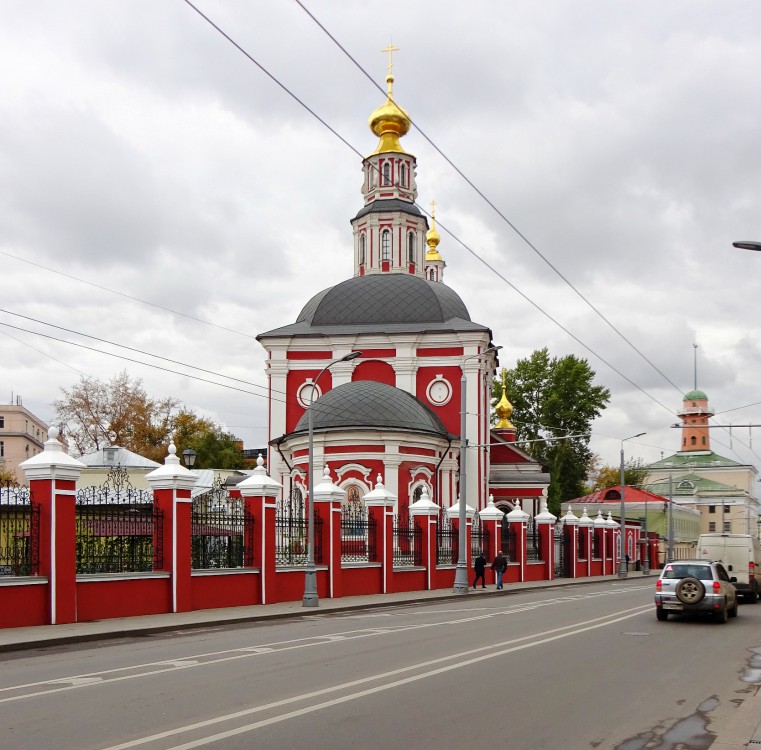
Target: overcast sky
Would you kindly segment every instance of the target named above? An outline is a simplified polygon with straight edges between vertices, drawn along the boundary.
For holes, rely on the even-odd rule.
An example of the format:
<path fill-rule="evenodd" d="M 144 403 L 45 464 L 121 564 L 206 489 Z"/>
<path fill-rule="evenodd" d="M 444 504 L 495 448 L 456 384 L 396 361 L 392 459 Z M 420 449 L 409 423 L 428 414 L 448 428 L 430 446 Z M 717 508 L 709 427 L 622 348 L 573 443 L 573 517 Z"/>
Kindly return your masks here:
<path fill-rule="evenodd" d="M 460 294 L 474 320 L 491 328 L 504 367 L 540 348 L 586 358 L 613 396 L 605 415 L 595 423 L 592 447 L 607 464 L 617 464 L 622 439 L 642 431 L 648 435 L 626 444 L 627 457 L 652 461 L 679 448 L 679 432 L 671 428 L 684 393 L 693 388 L 693 344 L 697 344 L 697 386 L 707 393 L 719 424 L 744 424 L 743 429 L 711 431 L 713 448 L 722 455 L 761 466 L 761 419 L 761 347 L 756 329 L 761 287 L 761 254 L 732 248 L 733 239 L 761 239 L 761 4 L 755 1 L 471 1 L 302 2 L 378 85 L 384 86 L 387 57 L 379 51 L 394 40 L 395 98 L 432 142 L 505 217 L 501 218 L 414 127 L 402 143 L 418 159 L 418 204 L 427 209 L 435 199 L 447 283 Z M 362 207 L 360 157 L 377 145 L 366 118 L 385 98 L 296 1 L 198 0 L 197 6 L 276 79 L 351 145 L 350 149 L 182 0 L 4 1 L 0 38 L 0 122 L 1 402 L 21 396 L 25 406 L 49 422 L 54 401 L 83 374 L 108 379 L 125 367 L 155 397 L 172 395 L 256 447 L 266 443 L 264 352 L 255 335 L 292 322 L 309 297 L 353 274 L 350 218 Z M 175 364 L 75 335 L 83 333 L 182 363 Z M 114 357 L 42 337 L 32 331 L 114 353 Z M 123 360 L 124 356 L 173 370 L 169 372 Z"/>

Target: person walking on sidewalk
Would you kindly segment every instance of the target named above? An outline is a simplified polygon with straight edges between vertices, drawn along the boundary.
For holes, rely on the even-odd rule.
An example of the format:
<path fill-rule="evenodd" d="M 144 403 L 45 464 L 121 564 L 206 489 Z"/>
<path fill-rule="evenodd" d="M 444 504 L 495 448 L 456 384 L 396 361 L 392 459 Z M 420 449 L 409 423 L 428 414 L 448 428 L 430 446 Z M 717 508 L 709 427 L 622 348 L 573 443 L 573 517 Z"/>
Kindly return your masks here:
<path fill-rule="evenodd" d="M 477 588 L 477 584 L 479 579 L 481 580 L 482 586 L 485 590 L 485 577 L 484 579 L 486 564 L 486 560 L 482 551 L 474 561 L 475 579 L 474 577 L 473 588 Z"/>
<path fill-rule="evenodd" d="M 507 561 L 503 554 L 503 550 L 499 550 L 494 560 L 491 565 L 491 569 L 495 571 L 496 575 L 496 589 L 501 590 L 503 587 L 503 575 L 507 568 Z"/>

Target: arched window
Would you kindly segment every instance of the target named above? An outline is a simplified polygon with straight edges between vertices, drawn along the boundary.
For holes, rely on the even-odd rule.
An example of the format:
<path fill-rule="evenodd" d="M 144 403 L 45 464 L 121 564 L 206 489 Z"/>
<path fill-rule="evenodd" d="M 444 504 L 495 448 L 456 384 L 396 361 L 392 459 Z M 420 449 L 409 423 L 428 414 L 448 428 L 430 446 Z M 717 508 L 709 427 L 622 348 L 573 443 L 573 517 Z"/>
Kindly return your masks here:
<path fill-rule="evenodd" d="M 706 445 L 706 438 L 704 435 L 702 438 L 702 445 Z"/>
<path fill-rule="evenodd" d="M 435 279 L 435 272 L 433 268 L 430 268 L 429 271 L 429 279 L 430 281 L 434 281 Z"/>
<path fill-rule="evenodd" d="M 366 261 L 366 237 L 365 233 L 361 233 L 359 240 L 359 265 L 365 265 Z"/>
<path fill-rule="evenodd" d="M 403 163 L 400 167 L 400 185 L 403 187 L 407 187 L 407 174 L 406 167 Z"/>
<path fill-rule="evenodd" d="M 391 185 L 391 163 L 386 162 L 383 167 L 383 185 Z"/>
<path fill-rule="evenodd" d="M 692 436 L 691 439 L 691 445 L 694 446 L 697 444 L 697 440 L 695 436 Z"/>
<path fill-rule="evenodd" d="M 388 230 L 383 230 L 381 237 L 381 259 L 388 262 L 391 258 L 391 232 Z"/>
<path fill-rule="evenodd" d="M 408 235 L 408 263 L 414 263 L 415 259 L 415 235 L 411 231 Z"/>

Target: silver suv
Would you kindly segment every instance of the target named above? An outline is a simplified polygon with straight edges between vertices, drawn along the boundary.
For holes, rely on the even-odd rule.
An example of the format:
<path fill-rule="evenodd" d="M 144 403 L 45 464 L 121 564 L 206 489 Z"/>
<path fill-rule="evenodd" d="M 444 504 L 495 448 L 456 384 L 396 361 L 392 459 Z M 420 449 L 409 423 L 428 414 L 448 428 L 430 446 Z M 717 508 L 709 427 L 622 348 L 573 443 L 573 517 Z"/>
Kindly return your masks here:
<path fill-rule="evenodd" d="M 737 580 L 730 578 L 722 562 L 702 560 L 679 560 L 666 564 L 656 584 L 655 602 L 657 620 L 667 620 L 669 614 L 694 612 L 712 614 L 717 622 L 726 623 L 729 617 L 736 617 L 738 609 L 736 589 L 732 582 Z"/>

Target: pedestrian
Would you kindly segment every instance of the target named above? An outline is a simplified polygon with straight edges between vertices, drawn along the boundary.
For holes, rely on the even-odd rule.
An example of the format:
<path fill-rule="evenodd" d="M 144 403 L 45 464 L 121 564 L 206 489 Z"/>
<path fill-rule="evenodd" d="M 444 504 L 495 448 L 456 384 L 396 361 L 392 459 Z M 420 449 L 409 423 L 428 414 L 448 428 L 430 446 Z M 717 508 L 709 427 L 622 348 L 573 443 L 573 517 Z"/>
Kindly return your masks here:
<path fill-rule="evenodd" d="M 503 550 L 499 550 L 494 560 L 491 565 L 491 569 L 495 571 L 496 575 L 496 589 L 501 590 L 503 587 L 503 575 L 507 568 L 507 561 L 503 554 Z"/>
<path fill-rule="evenodd" d="M 482 585 L 482 589 L 485 589 L 485 577 L 484 579 L 486 564 L 486 560 L 482 551 L 474 561 L 475 579 L 474 577 L 473 588 L 477 588 L 477 583 L 480 578 Z"/>
<path fill-rule="evenodd" d="M 625 554 L 625 562 L 627 572 L 629 570 L 630 558 L 628 554 Z"/>

